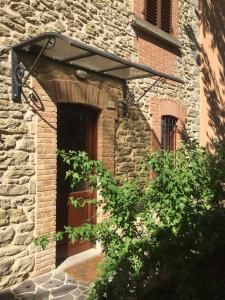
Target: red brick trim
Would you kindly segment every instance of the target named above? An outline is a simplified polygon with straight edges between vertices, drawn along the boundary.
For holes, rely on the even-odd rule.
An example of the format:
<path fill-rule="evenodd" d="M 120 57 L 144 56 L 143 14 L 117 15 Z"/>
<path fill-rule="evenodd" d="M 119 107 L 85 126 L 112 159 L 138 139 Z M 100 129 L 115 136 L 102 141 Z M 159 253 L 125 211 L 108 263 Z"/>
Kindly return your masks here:
<path fill-rule="evenodd" d="M 151 98 L 149 108 L 150 106 L 151 124 L 152 131 L 151 142 L 151 147 L 153 151 L 154 151 L 159 148 L 161 139 L 161 117 L 164 115 L 170 115 L 176 117 L 178 120 L 177 124 L 178 128 L 178 132 L 182 132 L 181 131 L 184 127 L 185 121 L 186 123 L 187 113 L 187 108 L 176 99 L 164 98 Z M 180 137 L 181 136 L 178 136 L 178 141 Z"/>
<path fill-rule="evenodd" d="M 35 235 L 46 234 L 51 235 L 55 233 L 56 227 L 56 185 L 57 159 L 56 155 L 57 147 L 57 102 L 74 103 L 84 104 L 94 107 L 99 110 L 99 115 L 97 127 L 97 158 L 103 162 L 107 168 L 114 172 L 114 146 L 116 110 L 107 108 L 107 100 L 116 100 L 116 95 L 111 91 L 105 88 L 101 89 L 91 85 L 68 80 L 61 80 L 45 81 L 40 83 L 33 79 L 33 86 L 39 98 L 39 105 L 34 105 L 33 109 L 37 117 L 36 130 L 37 152 L 36 160 L 37 166 L 37 188 L 36 201 L 35 224 Z M 35 276 L 45 273 L 54 269 L 55 265 L 56 251 L 55 242 L 53 242 L 44 250 L 40 249 L 36 250 L 35 268 L 34 272 Z M 100 219 L 104 216 L 100 215 L 97 219 Z"/>
<path fill-rule="evenodd" d="M 50 99 L 48 95 L 36 81 L 34 81 L 34 90 L 36 91 L 39 98 L 39 102 L 33 109 L 37 116 L 36 131 L 36 140 L 37 146 L 36 161 L 37 191 L 36 198 L 35 221 L 35 235 L 39 236 L 43 234 L 49 234 L 50 236 L 55 233 L 56 227 L 56 159 L 57 137 L 56 127 L 57 119 L 57 108 L 55 102 Z M 45 250 L 39 249 L 36 251 L 35 264 L 35 277 L 55 269 L 55 259 L 56 255 L 55 242 L 51 242 Z"/>

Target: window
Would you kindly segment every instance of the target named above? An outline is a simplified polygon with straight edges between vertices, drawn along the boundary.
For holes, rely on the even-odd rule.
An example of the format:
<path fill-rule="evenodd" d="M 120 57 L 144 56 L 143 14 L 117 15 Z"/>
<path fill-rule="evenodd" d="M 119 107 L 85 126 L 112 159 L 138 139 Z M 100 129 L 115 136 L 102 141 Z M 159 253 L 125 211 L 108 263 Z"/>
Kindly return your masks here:
<path fill-rule="evenodd" d="M 178 119 L 172 116 L 166 115 L 161 117 L 161 148 L 168 151 L 172 151 L 176 149 L 176 131 L 177 125 L 176 127 L 177 120 Z"/>
<path fill-rule="evenodd" d="M 172 32 L 171 20 L 172 10 L 172 1 L 170 0 L 145 0 L 145 19 L 152 24 L 158 27 L 164 31 L 168 33 Z"/>

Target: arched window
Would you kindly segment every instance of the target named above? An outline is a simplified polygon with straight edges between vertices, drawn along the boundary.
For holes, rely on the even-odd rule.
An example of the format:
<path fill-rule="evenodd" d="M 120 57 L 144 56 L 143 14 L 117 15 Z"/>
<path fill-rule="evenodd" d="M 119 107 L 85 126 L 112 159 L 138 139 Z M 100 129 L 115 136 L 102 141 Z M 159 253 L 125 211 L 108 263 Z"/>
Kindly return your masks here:
<path fill-rule="evenodd" d="M 165 115 L 161 117 L 161 148 L 168 151 L 172 151 L 176 149 L 176 131 L 177 125 L 176 127 L 177 119 L 175 116 Z"/>

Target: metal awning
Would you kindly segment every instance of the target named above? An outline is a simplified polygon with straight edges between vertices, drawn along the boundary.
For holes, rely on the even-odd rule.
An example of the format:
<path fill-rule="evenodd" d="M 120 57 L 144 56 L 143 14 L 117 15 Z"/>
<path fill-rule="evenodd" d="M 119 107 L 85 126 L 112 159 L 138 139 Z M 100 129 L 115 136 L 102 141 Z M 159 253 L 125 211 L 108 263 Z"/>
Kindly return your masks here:
<path fill-rule="evenodd" d="M 146 66 L 129 61 L 108 52 L 102 51 L 85 44 L 76 41 L 59 33 L 50 32 L 42 34 L 19 43 L 12 47 L 12 76 L 13 100 L 20 101 L 21 93 L 21 89 L 31 74 L 39 60 L 42 57 L 68 65 L 82 70 L 89 71 L 121 80 L 125 81 L 149 77 L 158 77 L 167 79 L 181 83 L 183 83 L 182 80 L 174 76 L 158 71 Z M 28 76 L 24 78 L 24 72 L 21 68 L 20 59 L 20 51 L 26 51 L 24 52 L 35 54 L 36 58 L 33 64 L 30 68 Z"/>

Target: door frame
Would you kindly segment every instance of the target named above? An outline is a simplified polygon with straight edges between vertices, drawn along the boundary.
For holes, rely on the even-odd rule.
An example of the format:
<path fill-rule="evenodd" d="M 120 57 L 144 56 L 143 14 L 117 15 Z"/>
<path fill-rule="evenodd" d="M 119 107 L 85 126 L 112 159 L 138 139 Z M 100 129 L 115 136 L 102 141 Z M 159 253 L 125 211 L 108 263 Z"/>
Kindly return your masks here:
<path fill-rule="evenodd" d="M 57 75 L 56 78 L 49 80 L 49 75 L 44 68 L 39 79 L 32 78 L 33 88 L 40 97 L 41 105 L 34 108 L 36 113 L 34 118 L 32 118 L 30 131 L 35 135 L 36 141 L 36 190 L 32 187 L 33 194 L 36 194 L 35 223 L 35 228 L 34 237 L 47 234 L 50 238 L 50 242 L 46 249 L 37 248 L 35 254 L 35 265 L 34 272 L 35 276 L 47 273 L 55 269 L 56 263 L 56 244 L 53 237 L 56 231 L 56 180 L 57 166 L 56 162 L 57 154 L 57 139 L 56 135 L 57 127 L 57 103 L 70 103 L 87 105 L 99 111 L 99 117 L 97 127 L 97 136 L 98 140 L 97 149 L 97 159 L 102 161 L 107 169 L 114 174 L 115 170 L 115 152 L 116 122 L 118 119 L 120 109 L 118 103 L 121 98 L 121 91 L 117 82 L 104 80 L 104 84 L 101 76 L 91 74 L 91 79 L 86 81 L 80 81 L 75 78 L 70 78 L 63 68 L 59 69 L 59 65 L 51 65 Z M 97 222 L 101 222 L 104 217 L 102 209 L 98 207 L 97 216 Z M 115 109 L 107 106 L 109 101 L 115 101 Z"/>

